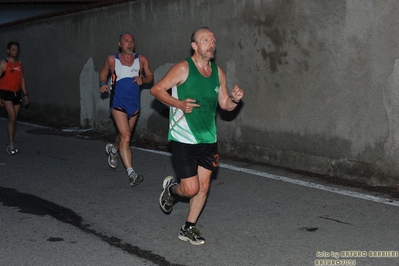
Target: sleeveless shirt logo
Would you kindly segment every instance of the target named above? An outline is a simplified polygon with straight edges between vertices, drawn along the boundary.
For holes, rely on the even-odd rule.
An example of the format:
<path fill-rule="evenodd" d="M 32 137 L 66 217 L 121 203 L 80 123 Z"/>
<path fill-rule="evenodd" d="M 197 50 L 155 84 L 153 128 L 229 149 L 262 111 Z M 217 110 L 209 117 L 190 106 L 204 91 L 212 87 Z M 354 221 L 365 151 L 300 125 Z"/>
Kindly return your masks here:
<path fill-rule="evenodd" d="M 12 73 L 14 73 L 14 71 L 19 71 L 20 72 L 21 71 L 21 67 L 19 66 L 15 67 L 12 67 L 8 68 L 8 72 L 9 71 Z"/>

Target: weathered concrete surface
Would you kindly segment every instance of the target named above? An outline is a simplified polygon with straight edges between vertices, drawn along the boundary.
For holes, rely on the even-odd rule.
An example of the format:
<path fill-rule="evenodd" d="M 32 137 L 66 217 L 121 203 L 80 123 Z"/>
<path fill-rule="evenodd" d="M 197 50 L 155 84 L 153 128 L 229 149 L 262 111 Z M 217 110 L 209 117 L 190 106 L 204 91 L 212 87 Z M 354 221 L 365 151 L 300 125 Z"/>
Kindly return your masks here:
<path fill-rule="evenodd" d="M 236 112 L 218 115 L 220 152 L 257 162 L 355 180 L 375 185 L 399 185 L 399 166 L 398 98 L 398 39 L 399 2 L 391 0 L 386 1 L 356 0 L 351 1 L 279 0 L 192 0 L 171 0 L 167 1 L 143 0 L 117 5 L 4 28 L 0 28 L 0 44 L 4 47 L 10 39 L 17 39 L 22 45 L 21 58 L 25 66 L 25 72 L 32 102 L 31 107 L 23 115 L 71 125 L 93 126 L 108 129 L 112 127 L 107 112 L 108 99 L 100 98 L 95 78 L 107 55 L 117 51 L 117 39 L 121 32 L 132 31 L 137 38 L 136 51 L 149 57 L 156 81 L 160 79 L 172 65 L 190 54 L 189 37 L 196 27 L 207 25 L 214 31 L 218 39 L 216 61 L 226 72 L 230 88 L 237 82 L 247 91 L 241 107 Z M 142 90 L 142 110 L 136 133 L 152 135 L 155 139 L 162 139 L 166 134 L 167 110 L 150 96 L 147 88 Z"/>

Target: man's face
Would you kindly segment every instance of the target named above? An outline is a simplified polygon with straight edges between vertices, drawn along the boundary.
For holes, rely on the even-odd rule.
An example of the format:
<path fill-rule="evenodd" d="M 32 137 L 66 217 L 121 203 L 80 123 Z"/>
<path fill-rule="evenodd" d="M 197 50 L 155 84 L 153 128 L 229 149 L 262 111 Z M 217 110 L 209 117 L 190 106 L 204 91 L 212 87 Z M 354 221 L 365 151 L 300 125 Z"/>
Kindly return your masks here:
<path fill-rule="evenodd" d="M 215 36 L 211 31 L 207 30 L 199 30 L 196 34 L 195 39 L 195 43 L 193 43 L 193 47 L 194 51 L 195 51 L 203 57 L 205 57 L 210 60 L 214 58 L 215 54 L 216 44 L 216 40 Z"/>
<path fill-rule="evenodd" d="M 7 50 L 8 55 L 11 57 L 16 58 L 18 56 L 19 50 L 17 45 L 11 45 L 10 49 Z"/>
<path fill-rule="evenodd" d="M 119 42 L 119 46 L 120 46 L 122 52 L 128 54 L 132 54 L 134 50 L 135 42 L 134 43 L 134 38 L 132 35 L 128 34 L 123 34 Z"/>

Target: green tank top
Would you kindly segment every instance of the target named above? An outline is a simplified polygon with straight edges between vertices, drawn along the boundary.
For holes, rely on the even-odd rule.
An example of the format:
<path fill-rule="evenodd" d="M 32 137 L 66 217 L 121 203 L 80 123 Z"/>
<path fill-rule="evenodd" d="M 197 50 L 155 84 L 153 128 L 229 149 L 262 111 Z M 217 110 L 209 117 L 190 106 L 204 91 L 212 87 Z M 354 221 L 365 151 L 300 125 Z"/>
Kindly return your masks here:
<path fill-rule="evenodd" d="M 180 108 L 170 107 L 169 128 L 168 140 L 176 141 L 189 144 L 212 143 L 216 143 L 217 139 L 216 128 L 216 112 L 218 101 L 218 94 L 220 87 L 217 65 L 212 62 L 211 61 L 212 73 L 210 77 L 205 77 L 199 72 L 190 56 L 187 60 L 189 67 L 189 72 L 186 80 L 183 84 L 172 87 L 172 96 L 180 100 L 183 100 L 188 98 L 195 99 L 200 106 L 199 108 L 194 108 L 192 112 L 186 115 Z"/>

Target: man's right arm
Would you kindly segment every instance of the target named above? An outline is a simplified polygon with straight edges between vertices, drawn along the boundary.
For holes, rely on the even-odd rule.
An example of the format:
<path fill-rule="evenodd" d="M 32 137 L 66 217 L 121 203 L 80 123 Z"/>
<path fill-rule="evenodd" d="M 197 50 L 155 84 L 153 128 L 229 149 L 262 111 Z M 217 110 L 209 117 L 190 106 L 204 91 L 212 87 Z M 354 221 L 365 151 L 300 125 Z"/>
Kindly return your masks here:
<path fill-rule="evenodd" d="M 173 66 L 165 76 L 157 83 L 151 88 L 150 93 L 156 98 L 163 103 L 168 106 L 172 106 L 178 108 L 182 110 L 186 113 L 192 111 L 192 109 L 200 106 L 196 104 L 194 99 L 186 99 L 181 101 L 171 96 L 167 91 L 174 86 L 181 84 L 187 79 L 188 75 L 188 64 L 185 60 L 180 62 Z"/>
<path fill-rule="evenodd" d="M 107 83 L 108 77 L 110 73 L 113 69 L 114 61 L 115 60 L 114 56 L 111 55 L 106 58 L 104 65 L 100 71 L 99 76 L 99 84 L 101 93 L 103 93 L 109 91 L 109 87 Z"/>
<path fill-rule="evenodd" d="M 0 63 L 0 78 L 2 78 L 5 72 L 7 63 L 5 60 L 1 60 Z"/>

